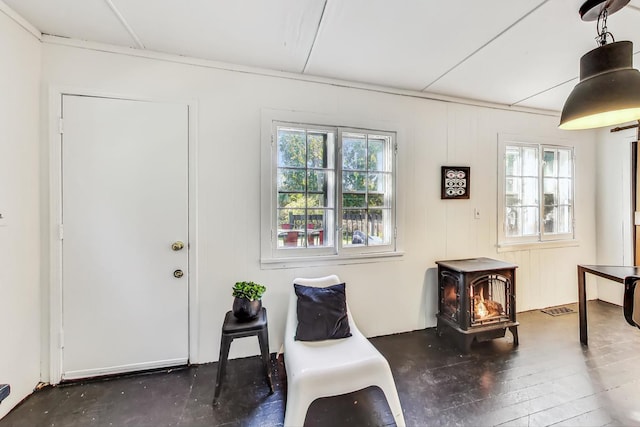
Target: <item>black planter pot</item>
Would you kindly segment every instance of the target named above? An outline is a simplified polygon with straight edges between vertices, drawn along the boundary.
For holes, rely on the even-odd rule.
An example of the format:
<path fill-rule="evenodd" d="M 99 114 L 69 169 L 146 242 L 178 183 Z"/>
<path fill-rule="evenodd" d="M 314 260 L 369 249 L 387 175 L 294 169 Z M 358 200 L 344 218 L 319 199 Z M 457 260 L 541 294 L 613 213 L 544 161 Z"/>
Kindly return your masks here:
<path fill-rule="evenodd" d="M 262 305 L 261 300 L 251 301 L 245 298 L 241 298 L 235 297 L 233 304 L 232 310 L 235 317 L 240 321 L 246 322 L 255 319 L 258 315 L 262 309 Z"/>

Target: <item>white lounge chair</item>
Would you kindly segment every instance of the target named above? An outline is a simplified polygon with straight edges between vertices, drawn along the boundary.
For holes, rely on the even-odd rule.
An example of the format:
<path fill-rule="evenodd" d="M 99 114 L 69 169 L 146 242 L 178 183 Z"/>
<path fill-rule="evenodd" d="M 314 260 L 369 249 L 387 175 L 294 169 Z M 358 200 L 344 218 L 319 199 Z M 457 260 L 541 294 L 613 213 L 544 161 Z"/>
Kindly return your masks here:
<path fill-rule="evenodd" d="M 297 316 L 297 297 L 292 284 L 284 341 L 284 356 L 288 387 L 284 426 L 298 427 L 303 425 L 308 408 L 315 399 L 349 393 L 372 386 L 378 386 L 384 393 L 396 423 L 400 427 L 404 427 L 405 423 L 401 406 L 391 371 L 388 362 L 358 329 L 347 306 L 351 337 L 345 338 L 311 342 L 307 341 L 298 341 L 294 339 L 298 323 Z M 293 283 L 306 286 L 325 287 L 342 283 L 336 275 L 312 279 L 304 278 L 295 279 Z"/>

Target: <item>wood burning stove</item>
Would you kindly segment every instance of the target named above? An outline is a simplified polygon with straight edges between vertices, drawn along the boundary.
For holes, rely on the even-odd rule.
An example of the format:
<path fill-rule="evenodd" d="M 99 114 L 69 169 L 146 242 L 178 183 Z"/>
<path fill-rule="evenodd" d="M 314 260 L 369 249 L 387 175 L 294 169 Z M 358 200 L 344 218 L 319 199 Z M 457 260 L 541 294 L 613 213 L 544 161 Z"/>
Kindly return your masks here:
<path fill-rule="evenodd" d="M 438 261 L 438 296 L 437 333 L 440 337 L 445 331 L 451 331 L 458 347 L 464 352 L 468 352 L 474 339 L 480 342 L 505 336 L 507 328 L 512 332 L 514 345 L 518 345 L 515 297 L 515 271 L 517 265 L 487 258 L 473 258 L 460 260 Z"/>

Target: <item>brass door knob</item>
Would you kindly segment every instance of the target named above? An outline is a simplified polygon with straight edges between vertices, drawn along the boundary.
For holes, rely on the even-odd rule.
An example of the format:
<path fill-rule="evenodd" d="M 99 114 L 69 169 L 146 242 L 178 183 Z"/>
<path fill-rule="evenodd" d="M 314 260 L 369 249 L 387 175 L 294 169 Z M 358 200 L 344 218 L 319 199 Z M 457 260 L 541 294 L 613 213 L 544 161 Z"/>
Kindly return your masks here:
<path fill-rule="evenodd" d="M 179 278 L 183 277 L 184 274 L 182 270 L 178 269 L 174 271 L 173 274 L 175 278 Z"/>
<path fill-rule="evenodd" d="M 178 251 L 183 249 L 184 247 L 184 243 L 181 241 L 175 241 L 171 246 L 172 250 L 174 251 Z"/>

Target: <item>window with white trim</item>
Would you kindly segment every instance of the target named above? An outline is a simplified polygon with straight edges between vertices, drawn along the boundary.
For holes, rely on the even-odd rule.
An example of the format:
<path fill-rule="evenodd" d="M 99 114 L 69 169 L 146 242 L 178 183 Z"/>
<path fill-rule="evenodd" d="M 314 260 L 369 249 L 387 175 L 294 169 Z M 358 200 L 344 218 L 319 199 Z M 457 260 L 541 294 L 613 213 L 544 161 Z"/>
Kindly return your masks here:
<path fill-rule="evenodd" d="M 360 254 L 388 252 L 395 252 L 395 217 L 394 182 L 396 147 L 396 133 L 386 131 L 282 122 L 273 122 L 271 156 L 273 181 L 271 187 L 271 250 L 274 258 L 302 257 L 321 255 L 332 256 L 356 256 Z"/>
<path fill-rule="evenodd" d="M 558 240 L 574 240 L 574 147 L 521 141 L 508 138 L 501 138 L 499 145 L 500 172 L 499 177 L 499 225 L 499 244 L 531 243 Z"/>

